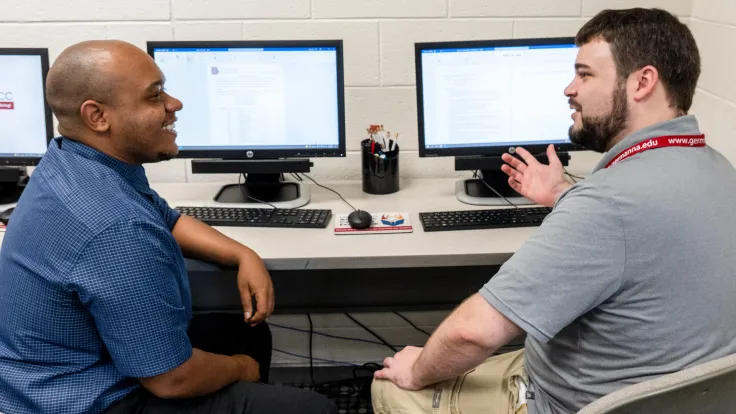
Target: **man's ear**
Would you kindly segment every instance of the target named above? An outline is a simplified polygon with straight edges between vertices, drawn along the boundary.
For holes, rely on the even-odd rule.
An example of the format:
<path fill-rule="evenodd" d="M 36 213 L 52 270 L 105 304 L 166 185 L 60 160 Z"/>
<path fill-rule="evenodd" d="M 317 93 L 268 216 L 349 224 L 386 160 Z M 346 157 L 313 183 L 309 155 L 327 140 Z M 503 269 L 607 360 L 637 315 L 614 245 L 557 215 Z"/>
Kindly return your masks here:
<path fill-rule="evenodd" d="M 105 110 L 106 110 L 105 105 L 93 100 L 87 100 L 81 105 L 80 112 L 82 123 L 90 129 L 96 132 L 104 133 L 110 130 L 110 124 L 107 120 Z"/>
<path fill-rule="evenodd" d="M 637 102 L 645 99 L 654 93 L 656 87 L 659 80 L 658 70 L 654 66 L 648 65 L 631 74 L 636 82 L 634 91 L 632 98 Z"/>

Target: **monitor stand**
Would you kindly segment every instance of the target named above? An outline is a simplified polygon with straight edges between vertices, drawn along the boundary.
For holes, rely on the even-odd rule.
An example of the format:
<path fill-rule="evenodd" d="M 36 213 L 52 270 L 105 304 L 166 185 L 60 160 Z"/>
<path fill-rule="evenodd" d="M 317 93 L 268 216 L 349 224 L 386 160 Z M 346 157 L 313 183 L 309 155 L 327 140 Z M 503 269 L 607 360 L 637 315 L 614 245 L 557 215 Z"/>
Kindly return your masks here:
<path fill-rule="evenodd" d="M 223 186 L 214 199 L 216 202 L 223 203 L 252 204 L 260 206 L 271 207 L 263 202 L 269 203 L 279 208 L 296 208 L 301 207 L 309 203 L 310 199 L 309 189 L 297 182 L 286 182 L 281 180 L 281 174 L 248 174 L 244 183 L 240 184 L 231 184 Z"/>
<path fill-rule="evenodd" d="M 0 167 L 0 205 L 11 204 L 17 203 L 28 182 L 28 178 L 27 169 L 24 167 Z"/>
<path fill-rule="evenodd" d="M 455 188 L 457 200 L 467 204 L 486 206 L 509 206 L 511 202 L 515 205 L 534 205 L 534 202 L 524 197 L 509 186 L 508 181 L 509 177 L 501 170 L 501 166 L 505 163 L 499 155 L 474 157 L 455 157 L 455 171 L 479 171 L 479 178 L 463 179 L 456 182 Z M 570 158 L 569 153 L 565 152 L 558 152 L 557 154 L 563 165 L 567 166 Z M 548 164 L 547 154 L 534 157 L 541 163 Z M 499 197 L 496 192 L 506 198 Z"/>
<path fill-rule="evenodd" d="M 246 205 L 246 207 L 269 208 L 273 206 L 280 208 L 298 208 L 308 204 L 310 200 L 309 188 L 298 182 L 287 182 L 282 179 L 284 173 L 308 173 L 312 164 L 308 159 L 285 159 L 283 160 L 192 160 L 192 173 L 234 173 L 246 175 L 245 182 L 236 184 L 229 184 L 222 187 L 214 198 L 216 203 Z"/>
<path fill-rule="evenodd" d="M 500 171 L 491 172 L 486 170 L 480 172 L 480 178 L 469 179 L 465 179 L 457 181 L 455 187 L 457 199 L 464 203 L 473 205 L 494 206 L 510 206 L 512 202 L 515 205 L 530 205 L 534 203 L 511 188 L 508 184 L 508 175 Z M 507 199 L 505 200 L 498 196 L 497 192 Z M 496 192 L 492 191 L 489 186 L 493 188 Z"/>

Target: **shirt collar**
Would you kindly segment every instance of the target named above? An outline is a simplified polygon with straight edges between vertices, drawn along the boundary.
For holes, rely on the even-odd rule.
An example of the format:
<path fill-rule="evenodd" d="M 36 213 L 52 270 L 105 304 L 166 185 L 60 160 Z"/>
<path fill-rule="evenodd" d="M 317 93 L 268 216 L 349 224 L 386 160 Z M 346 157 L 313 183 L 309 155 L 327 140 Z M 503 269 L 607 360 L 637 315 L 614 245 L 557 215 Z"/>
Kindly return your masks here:
<path fill-rule="evenodd" d="M 603 156 L 593 170 L 592 174 L 602 169 L 612 160 L 625 149 L 652 138 L 673 135 L 683 135 L 700 134 L 698 123 L 694 115 L 686 115 L 656 124 L 640 129 L 625 137 Z"/>
<path fill-rule="evenodd" d="M 151 194 L 152 191 L 142 165 L 135 165 L 124 162 L 75 140 L 62 136 L 54 139 L 53 143 L 60 151 L 67 151 L 103 165 L 109 168 L 115 172 L 131 185 L 137 191 L 144 194 Z"/>

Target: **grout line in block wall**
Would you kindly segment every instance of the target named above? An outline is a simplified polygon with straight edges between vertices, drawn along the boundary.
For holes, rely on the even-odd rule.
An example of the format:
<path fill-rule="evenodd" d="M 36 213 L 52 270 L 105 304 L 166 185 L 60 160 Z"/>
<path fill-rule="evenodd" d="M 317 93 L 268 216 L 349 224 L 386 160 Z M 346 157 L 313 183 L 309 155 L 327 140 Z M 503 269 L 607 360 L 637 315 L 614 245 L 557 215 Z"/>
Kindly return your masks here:
<path fill-rule="evenodd" d="M 697 87 L 697 91 L 713 98 L 725 104 L 734 108 L 736 108 L 736 102 L 732 101 L 727 98 L 715 93 L 708 90 L 701 86 Z"/>
<path fill-rule="evenodd" d="M 248 19 L 235 17 L 231 18 L 197 19 L 187 18 L 171 18 L 167 20 L 99 20 L 95 21 L 85 20 L 55 20 L 33 21 L 0 21 L 0 25 L 60 25 L 94 25 L 117 24 L 160 24 L 185 23 L 230 23 L 235 22 L 244 23 L 291 23 L 312 21 L 330 23 L 357 23 L 406 22 L 439 22 L 449 20 L 442 17 L 432 18 L 421 17 L 383 18 L 328 19 L 314 19 L 304 18 L 298 19 L 290 18 Z M 499 16 L 489 17 L 479 16 L 477 17 L 460 17 L 450 19 L 457 22 L 468 21 L 487 21 L 492 22 L 499 21 L 503 22 L 510 21 L 533 21 L 580 20 L 581 16 Z M 736 27 L 728 24 L 692 18 L 696 20 L 732 27 Z"/>
<path fill-rule="evenodd" d="M 736 24 L 733 24 L 724 22 L 720 22 L 701 18 L 697 17 L 690 17 L 690 21 L 692 22 L 694 21 L 703 23 L 714 24 L 714 25 L 726 27 L 732 29 L 736 29 Z"/>

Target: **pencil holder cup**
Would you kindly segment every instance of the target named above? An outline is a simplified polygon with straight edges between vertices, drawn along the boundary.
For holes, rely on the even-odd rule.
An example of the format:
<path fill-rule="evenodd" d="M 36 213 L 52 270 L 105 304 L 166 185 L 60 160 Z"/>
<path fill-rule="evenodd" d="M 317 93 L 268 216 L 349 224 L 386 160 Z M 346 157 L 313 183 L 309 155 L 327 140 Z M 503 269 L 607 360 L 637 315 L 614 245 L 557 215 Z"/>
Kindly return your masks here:
<path fill-rule="evenodd" d="M 374 145 L 370 139 L 366 139 L 361 142 L 362 174 L 362 187 L 364 192 L 370 194 L 390 194 L 399 191 L 399 146 L 392 141 L 386 146 L 392 150 L 385 153 L 379 150 L 377 145 Z"/>

